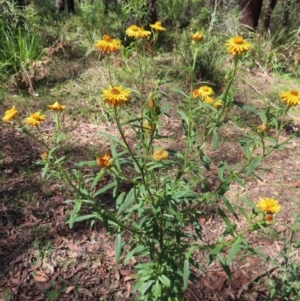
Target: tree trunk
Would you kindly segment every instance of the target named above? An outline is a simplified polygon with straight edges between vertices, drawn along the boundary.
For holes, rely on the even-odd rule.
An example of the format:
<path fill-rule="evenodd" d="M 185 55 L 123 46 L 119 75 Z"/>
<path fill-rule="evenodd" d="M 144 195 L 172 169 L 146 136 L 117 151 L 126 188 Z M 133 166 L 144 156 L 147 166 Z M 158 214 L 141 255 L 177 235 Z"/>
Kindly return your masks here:
<path fill-rule="evenodd" d="M 157 21 L 157 15 L 156 4 L 156 0 L 148 0 L 148 7 L 150 18 L 150 23 L 153 24 Z"/>
<path fill-rule="evenodd" d="M 67 13 L 74 13 L 75 11 L 75 7 L 74 0 L 56 0 L 56 8 L 58 13 L 61 13 L 67 10 Z"/>
<path fill-rule="evenodd" d="M 242 24 L 248 27 L 253 29 L 257 28 L 260 15 L 262 7 L 263 1 L 264 0 L 240 0 L 239 3 L 241 7 L 242 11 L 242 15 L 240 21 Z"/>
<path fill-rule="evenodd" d="M 291 5 L 291 1 L 289 0 L 287 0 L 284 5 L 284 10 L 283 23 L 282 25 L 286 27 L 289 26 L 290 9 Z"/>
<path fill-rule="evenodd" d="M 270 26 L 270 23 L 272 12 L 276 5 L 277 1 L 278 0 L 271 0 L 271 1 L 266 11 L 264 22 L 264 26 L 265 30 L 268 30 Z"/>

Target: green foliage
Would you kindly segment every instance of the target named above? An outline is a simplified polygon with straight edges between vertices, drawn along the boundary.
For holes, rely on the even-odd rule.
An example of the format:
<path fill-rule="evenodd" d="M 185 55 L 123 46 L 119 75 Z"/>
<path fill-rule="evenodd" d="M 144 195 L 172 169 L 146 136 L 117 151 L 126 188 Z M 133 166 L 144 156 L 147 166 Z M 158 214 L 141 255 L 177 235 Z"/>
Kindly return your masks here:
<path fill-rule="evenodd" d="M 27 70 L 27 69 L 32 61 L 37 60 L 41 58 L 43 54 L 43 45 L 41 36 L 35 33 L 30 32 L 30 31 L 27 27 L 19 28 L 15 31 L 8 27 L 0 26 L 0 34 L 3 38 L 0 47 L 0 77 L 5 78 L 10 74 L 18 72 L 20 70 Z"/>

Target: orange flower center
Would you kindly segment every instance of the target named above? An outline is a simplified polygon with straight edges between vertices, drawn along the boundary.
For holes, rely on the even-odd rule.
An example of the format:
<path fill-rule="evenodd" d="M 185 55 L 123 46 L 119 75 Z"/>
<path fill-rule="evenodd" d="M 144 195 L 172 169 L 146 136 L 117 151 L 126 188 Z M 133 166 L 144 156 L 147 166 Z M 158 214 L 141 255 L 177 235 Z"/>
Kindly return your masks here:
<path fill-rule="evenodd" d="M 132 25 L 134 26 L 131 26 L 131 30 L 138 32 L 139 30 L 139 29 L 136 25 Z"/>
<path fill-rule="evenodd" d="M 295 90 L 291 90 L 290 93 L 292 96 L 298 96 L 298 92 Z"/>
<path fill-rule="evenodd" d="M 106 42 L 110 42 L 111 41 L 111 37 L 106 35 L 104 35 L 103 38 Z"/>
<path fill-rule="evenodd" d="M 115 95 L 119 95 L 120 93 L 120 91 L 118 89 L 114 88 L 110 91 L 111 93 L 111 94 Z"/>
<path fill-rule="evenodd" d="M 241 36 L 238 36 L 234 38 L 234 42 L 237 44 L 242 44 L 244 40 L 243 39 Z"/>

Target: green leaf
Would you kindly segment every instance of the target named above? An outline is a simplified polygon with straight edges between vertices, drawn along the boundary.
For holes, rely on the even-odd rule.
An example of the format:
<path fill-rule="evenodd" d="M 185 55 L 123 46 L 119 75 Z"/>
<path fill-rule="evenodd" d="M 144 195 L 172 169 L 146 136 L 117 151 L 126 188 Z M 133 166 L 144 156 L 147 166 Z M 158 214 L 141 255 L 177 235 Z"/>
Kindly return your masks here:
<path fill-rule="evenodd" d="M 123 201 L 124 198 L 126 194 L 125 192 L 121 192 L 123 193 L 119 194 L 118 198 L 116 200 L 116 208 L 120 208 L 119 207 Z"/>
<path fill-rule="evenodd" d="M 42 178 L 44 179 L 49 169 L 49 164 L 48 163 L 43 167 L 42 172 Z"/>
<path fill-rule="evenodd" d="M 219 142 L 219 137 L 216 129 L 214 129 L 213 132 L 212 143 L 213 141 L 213 150 L 216 150 L 218 146 Z"/>
<path fill-rule="evenodd" d="M 62 162 L 66 159 L 66 156 L 62 156 L 64 157 L 57 159 L 54 163 L 54 165 L 58 164 Z"/>
<path fill-rule="evenodd" d="M 239 218 L 234 209 L 226 197 L 223 195 L 222 198 L 222 200 L 225 205 L 228 209 L 234 216 L 236 219 L 240 219 Z"/>
<path fill-rule="evenodd" d="M 94 161 L 82 161 L 74 164 L 75 166 L 80 167 L 90 167 L 97 166 L 97 164 L 96 160 L 92 160 Z"/>
<path fill-rule="evenodd" d="M 114 251 L 115 249 L 115 261 L 117 265 L 119 262 L 120 257 L 121 253 L 122 243 L 121 239 L 121 235 L 120 233 L 116 235 L 115 246 Z"/>
<path fill-rule="evenodd" d="M 243 239 L 239 236 L 233 244 L 229 252 L 227 258 L 226 263 L 228 266 L 233 259 L 235 255 L 239 252 L 240 248 L 240 244 L 242 240 Z"/>
<path fill-rule="evenodd" d="M 162 290 L 160 282 L 158 280 L 155 282 L 154 289 L 154 298 L 155 300 L 159 300 L 160 297 L 161 299 L 161 290 Z"/>
<path fill-rule="evenodd" d="M 101 180 L 105 173 L 105 169 L 102 169 L 97 175 L 94 179 L 92 184 L 91 186 L 91 190 L 94 189 L 98 182 Z"/>
<path fill-rule="evenodd" d="M 221 181 L 224 181 L 224 171 L 225 165 L 223 161 L 220 161 L 218 165 L 218 175 Z"/>
<path fill-rule="evenodd" d="M 122 141 L 116 137 L 110 134 L 102 132 L 100 132 L 99 135 L 100 135 L 107 138 L 111 141 L 112 140 L 116 142 L 125 148 L 126 148 L 126 146 L 123 141 Z"/>
<path fill-rule="evenodd" d="M 93 197 L 95 197 L 110 189 L 115 186 L 116 186 L 116 181 L 113 182 L 106 185 L 102 188 L 97 191 L 93 194 Z"/>
<path fill-rule="evenodd" d="M 217 258 L 223 269 L 226 273 L 228 277 L 232 280 L 233 280 L 233 276 L 229 267 L 224 260 L 220 254 L 219 255 L 218 253 Z"/>
<path fill-rule="evenodd" d="M 189 123 L 189 119 L 185 112 L 181 110 L 178 111 L 178 112 L 183 120 L 184 120 L 187 125 Z"/>
<path fill-rule="evenodd" d="M 164 275 L 160 275 L 162 276 L 159 276 L 159 281 L 160 279 L 161 283 L 167 287 L 170 287 L 171 283 L 170 279 Z"/>
<path fill-rule="evenodd" d="M 255 157 L 252 161 L 248 167 L 248 168 L 245 174 L 245 177 L 248 177 L 254 170 L 259 164 L 262 159 L 262 155 L 258 155 L 260 156 Z"/>
<path fill-rule="evenodd" d="M 226 225 L 228 231 L 229 230 L 231 232 L 233 231 L 235 227 L 234 228 L 234 224 L 232 224 L 227 216 L 222 209 L 218 208 L 218 212 L 221 217 L 224 221 Z"/>
<path fill-rule="evenodd" d="M 139 255 L 143 254 L 143 256 L 146 249 L 144 246 L 140 245 L 139 245 L 136 247 L 127 254 L 125 258 L 124 263 L 126 265 L 134 255 L 135 254 L 139 254 Z"/>
<path fill-rule="evenodd" d="M 120 205 L 117 213 L 118 215 L 126 208 L 128 208 L 131 203 L 135 200 L 134 193 L 135 188 L 132 188 L 128 193 L 126 197 L 124 202 L 121 204 Z M 118 200 L 117 203 L 118 205 Z"/>
<path fill-rule="evenodd" d="M 183 278 L 183 288 L 186 289 L 188 285 L 189 275 L 190 277 L 189 261 L 188 259 L 185 259 L 184 263 Z"/>
<path fill-rule="evenodd" d="M 147 282 L 143 282 L 145 283 L 140 287 L 141 292 L 141 296 L 142 295 L 146 294 L 148 290 L 152 285 L 155 281 L 156 280 L 152 280 L 152 279 Z"/>
<path fill-rule="evenodd" d="M 238 205 L 235 204 L 235 206 L 242 215 L 248 220 L 249 220 L 249 216 L 248 215 L 244 209 Z"/>

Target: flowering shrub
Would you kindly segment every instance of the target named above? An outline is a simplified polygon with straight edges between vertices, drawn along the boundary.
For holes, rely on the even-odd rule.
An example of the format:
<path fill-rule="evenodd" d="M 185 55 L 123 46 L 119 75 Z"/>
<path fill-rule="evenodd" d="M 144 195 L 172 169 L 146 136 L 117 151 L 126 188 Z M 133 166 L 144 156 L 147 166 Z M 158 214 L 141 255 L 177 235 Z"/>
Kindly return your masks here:
<path fill-rule="evenodd" d="M 90 161 L 78 163 L 70 169 L 64 166 L 65 157 L 60 158 L 56 156 L 60 141 L 61 115 L 66 107 L 57 102 L 47 107 L 54 112 L 56 127 L 54 145 L 49 146 L 43 139 L 42 126 L 46 116 L 38 112 L 32 114 L 23 121 L 19 119 L 18 111 L 14 106 L 5 112 L 3 121 L 13 123 L 45 148 L 42 159 L 44 177 L 58 177 L 74 190 L 74 199 L 65 201 L 74 207 L 68 221 L 70 227 L 84 220 L 91 220 L 91 225 L 98 220 L 107 228 L 116 235 L 115 244 L 116 263 L 119 262 L 122 252 L 122 235 L 129 232 L 131 239 L 131 248 L 125 256 L 124 264 L 128 263 L 132 258 L 147 257 L 147 261 L 139 262 L 135 267 L 136 272 L 134 290 L 137 294 L 136 300 L 183 300 L 183 295 L 194 271 L 192 267 L 201 268 L 201 263 L 194 261 L 193 254 L 196 250 L 208 252 L 208 263 L 218 260 L 226 272 L 231 276 L 229 266 L 234 257 L 242 247 L 247 249 L 248 245 L 243 237 L 246 233 L 272 224 L 280 208 L 278 201 L 268 197 L 261 199 L 257 204 L 249 202 L 252 210 L 250 215 L 242 208 L 229 202 L 225 195 L 233 181 L 243 186 L 248 176 L 255 176 L 254 171 L 263 159 L 290 140 L 292 135 L 279 143 L 279 136 L 286 122 L 286 116 L 289 109 L 300 104 L 299 92 L 294 90 L 281 94 L 282 106 L 277 119 L 269 107 L 261 110 L 262 124 L 254 131 L 248 132 L 246 138 L 239 140 L 245 155 L 244 165 L 234 168 L 222 160 L 218 164 L 219 184 L 210 192 L 200 192 L 195 190 L 191 179 L 197 177 L 197 183 L 204 183 L 204 169 L 210 169 L 210 159 L 205 152 L 204 145 L 212 138 L 213 149 L 217 149 L 219 145 L 218 129 L 233 101 L 230 93 L 232 84 L 243 57 L 252 48 L 251 44 L 238 35 L 225 43 L 232 58 L 232 66 L 226 77 L 224 93 L 217 96 L 212 87 L 203 85 L 195 89 L 194 76 L 195 61 L 204 41 L 204 35 L 200 33 L 191 34 L 191 48 L 193 55 L 193 61 L 190 67 L 190 91 L 176 90 L 182 99 L 182 105 L 178 112 L 181 118 L 185 146 L 183 151 L 177 151 L 167 148 L 158 148 L 156 142 L 160 139 L 161 117 L 168 109 L 152 92 L 149 97 L 145 97 L 145 71 L 150 64 L 151 58 L 146 56 L 145 43 L 151 33 L 132 24 L 126 31 L 127 35 L 135 39 L 135 50 L 139 68 L 135 83 L 136 89 L 126 89 L 119 83 L 114 83 L 109 59 L 122 47 L 119 41 L 106 36 L 95 44 L 96 49 L 107 56 L 110 83 L 109 87 L 102 87 L 100 97 L 102 103 L 113 109 L 114 120 L 121 138 L 105 133 L 99 133 L 110 140 L 110 150 Z M 224 205 L 217 210 L 226 225 L 222 235 L 212 242 L 206 243 L 202 241 L 202 229 L 197 217 L 202 205 L 213 198 L 219 198 Z M 114 210 L 107 211 L 101 201 L 101 195 L 111 190 L 115 203 Z M 235 216 L 243 215 L 249 224 L 241 233 L 228 214 Z M 124 130 L 125 125 L 131 128 L 137 138 L 138 143 L 132 146 Z M 83 175 L 80 168 L 85 166 L 93 166 L 99 168 L 99 173 Z M 202 131 L 196 130 L 196 121 L 199 115 L 202 119 Z M 123 181 L 130 184 L 128 191 L 119 192 Z M 162 24 L 158 22 L 150 27 L 156 31 L 162 31 Z M 113 180 L 109 183 L 103 184 L 102 179 L 107 173 Z M 38 128 L 38 135 L 34 135 L 26 125 Z M 132 95 L 136 95 L 139 100 L 133 106 L 131 102 Z M 186 224 L 192 225 L 194 232 L 186 232 Z M 269 135 L 269 128 L 275 129 L 275 137 Z M 85 216 L 81 210 L 83 206 L 90 211 Z M 221 251 L 228 249 L 227 258 Z M 226 240 L 227 235 L 231 237 L 230 241 Z M 281 122 L 277 121 L 280 116 Z"/>

